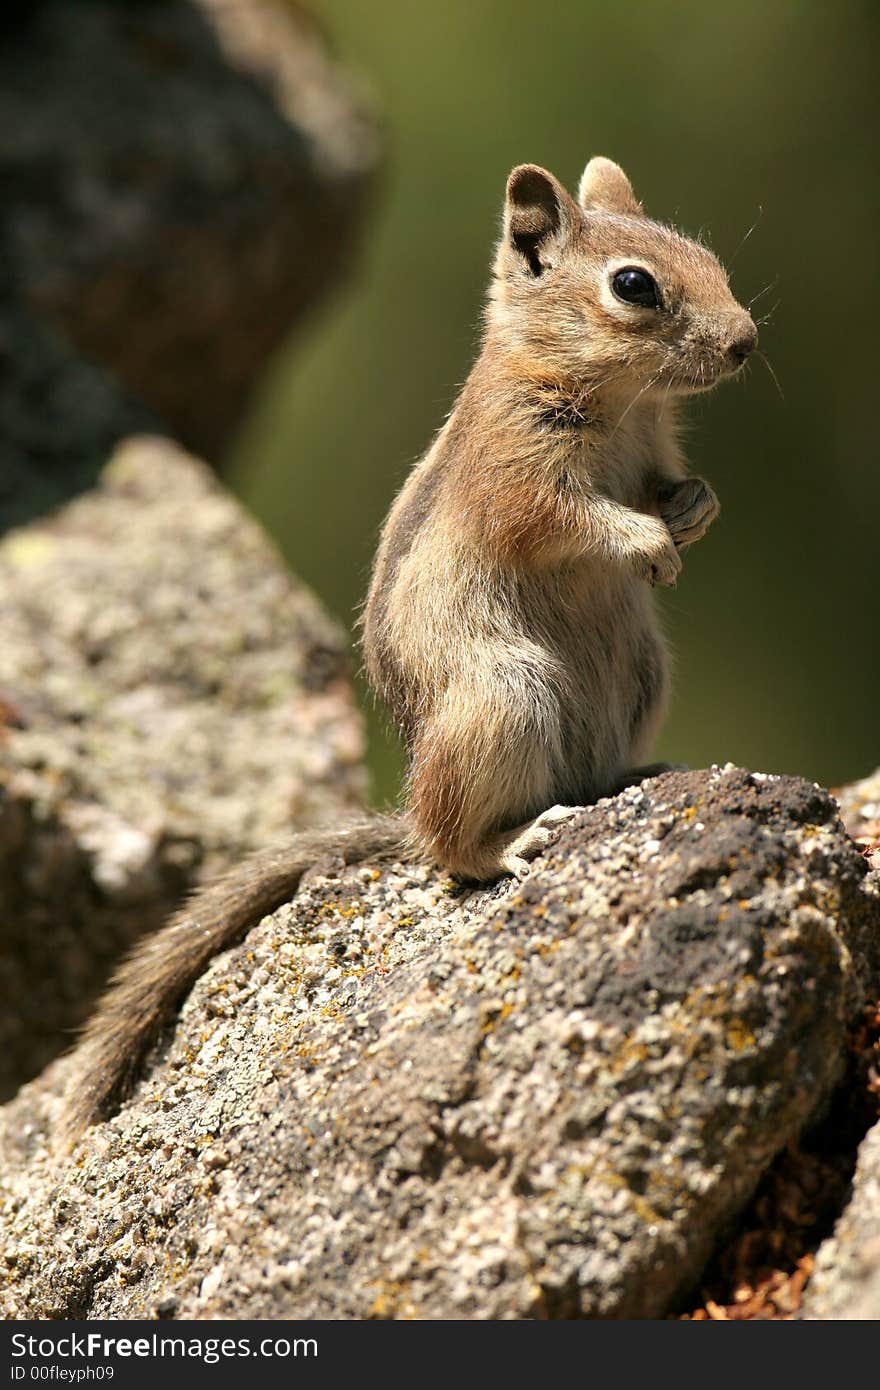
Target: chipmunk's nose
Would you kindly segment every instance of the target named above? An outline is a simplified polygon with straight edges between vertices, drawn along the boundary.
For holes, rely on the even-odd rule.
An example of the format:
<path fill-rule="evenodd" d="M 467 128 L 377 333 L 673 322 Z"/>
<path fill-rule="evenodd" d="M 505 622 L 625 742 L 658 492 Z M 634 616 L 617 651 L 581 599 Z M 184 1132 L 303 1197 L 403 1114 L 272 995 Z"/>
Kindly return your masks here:
<path fill-rule="evenodd" d="M 757 328 L 749 316 L 744 316 L 735 326 L 731 340 L 728 346 L 728 352 L 738 368 L 744 364 L 757 344 L 758 338 Z"/>

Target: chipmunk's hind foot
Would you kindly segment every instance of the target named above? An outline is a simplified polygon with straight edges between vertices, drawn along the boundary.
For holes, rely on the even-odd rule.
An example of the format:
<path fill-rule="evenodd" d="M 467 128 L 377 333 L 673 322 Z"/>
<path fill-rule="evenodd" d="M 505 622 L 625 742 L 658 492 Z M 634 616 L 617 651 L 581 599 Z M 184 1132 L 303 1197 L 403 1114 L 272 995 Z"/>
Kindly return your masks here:
<path fill-rule="evenodd" d="M 562 825 L 578 814 L 582 807 L 556 805 L 544 811 L 532 821 L 503 837 L 506 843 L 499 843 L 499 872 L 508 873 L 519 879 L 525 878 L 531 870 L 531 861 L 549 845 Z"/>

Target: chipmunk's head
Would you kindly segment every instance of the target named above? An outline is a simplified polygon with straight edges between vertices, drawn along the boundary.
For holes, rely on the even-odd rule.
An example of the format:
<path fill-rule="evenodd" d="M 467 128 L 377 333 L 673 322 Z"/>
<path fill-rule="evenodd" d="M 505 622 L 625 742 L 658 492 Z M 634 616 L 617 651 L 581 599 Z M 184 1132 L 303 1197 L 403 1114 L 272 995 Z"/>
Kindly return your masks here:
<path fill-rule="evenodd" d="M 757 343 L 757 330 L 749 313 L 733 298 L 724 269 L 709 249 L 648 218 L 620 167 L 599 156 L 587 163 L 575 201 L 552 174 L 534 164 L 514 168 L 507 185 L 503 235 L 498 250 L 488 315 L 490 324 L 530 374 L 628 394 L 688 394 L 709 388 L 740 370 Z"/>

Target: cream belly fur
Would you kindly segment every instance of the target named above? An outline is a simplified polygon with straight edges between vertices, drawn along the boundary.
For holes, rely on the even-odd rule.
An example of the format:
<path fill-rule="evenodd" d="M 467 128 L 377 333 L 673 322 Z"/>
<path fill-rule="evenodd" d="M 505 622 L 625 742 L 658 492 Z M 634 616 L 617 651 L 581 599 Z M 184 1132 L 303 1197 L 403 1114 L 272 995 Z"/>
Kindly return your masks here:
<path fill-rule="evenodd" d="M 419 727 L 411 742 L 414 770 L 451 728 L 462 755 L 463 806 L 427 832 L 460 835 L 462 854 L 477 856 L 456 866 L 476 877 L 491 876 L 492 867 L 480 864 L 473 840 L 517 827 L 553 806 L 588 804 L 618 788 L 628 771 L 646 758 L 666 709 L 669 682 L 667 657 L 649 586 L 624 570 L 590 558 L 544 572 L 509 573 L 483 566 L 459 545 L 438 556 L 429 538 L 416 537 L 394 580 L 388 602 L 392 619 L 374 672 L 399 724 L 407 728 L 414 707 Z"/>

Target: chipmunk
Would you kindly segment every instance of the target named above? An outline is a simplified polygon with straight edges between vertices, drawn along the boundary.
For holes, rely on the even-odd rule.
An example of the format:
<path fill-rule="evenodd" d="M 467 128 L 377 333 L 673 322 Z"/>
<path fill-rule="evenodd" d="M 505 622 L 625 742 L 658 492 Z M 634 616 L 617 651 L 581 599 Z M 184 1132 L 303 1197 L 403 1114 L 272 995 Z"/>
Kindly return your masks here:
<path fill-rule="evenodd" d="M 657 770 L 639 767 L 664 715 L 668 690 L 667 657 L 650 590 L 677 582 L 684 550 L 703 535 L 720 510 L 710 484 L 687 473 L 674 428 L 676 403 L 739 372 L 757 343 L 756 325 L 731 294 L 723 267 L 707 248 L 648 218 L 621 167 L 599 156 L 588 163 L 575 200 L 552 174 L 535 165 L 519 165 L 509 177 L 480 354 L 443 428 L 396 498 L 383 529 L 362 623 L 366 671 L 403 734 L 409 766 L 404 812 L 294 836 L 287 846 L 261 852 L 206 888 L 123 964 L 81 1041 L 76 1090 L 67 1110 L 69 1134 L 108 1114 L 126 1093 L 149 1047 L 210 959 L 292 895 L 309 865 L 330 852 L 348 863 L 416 853 L 471 881 L 522 874 L 574 810 Z"/>

